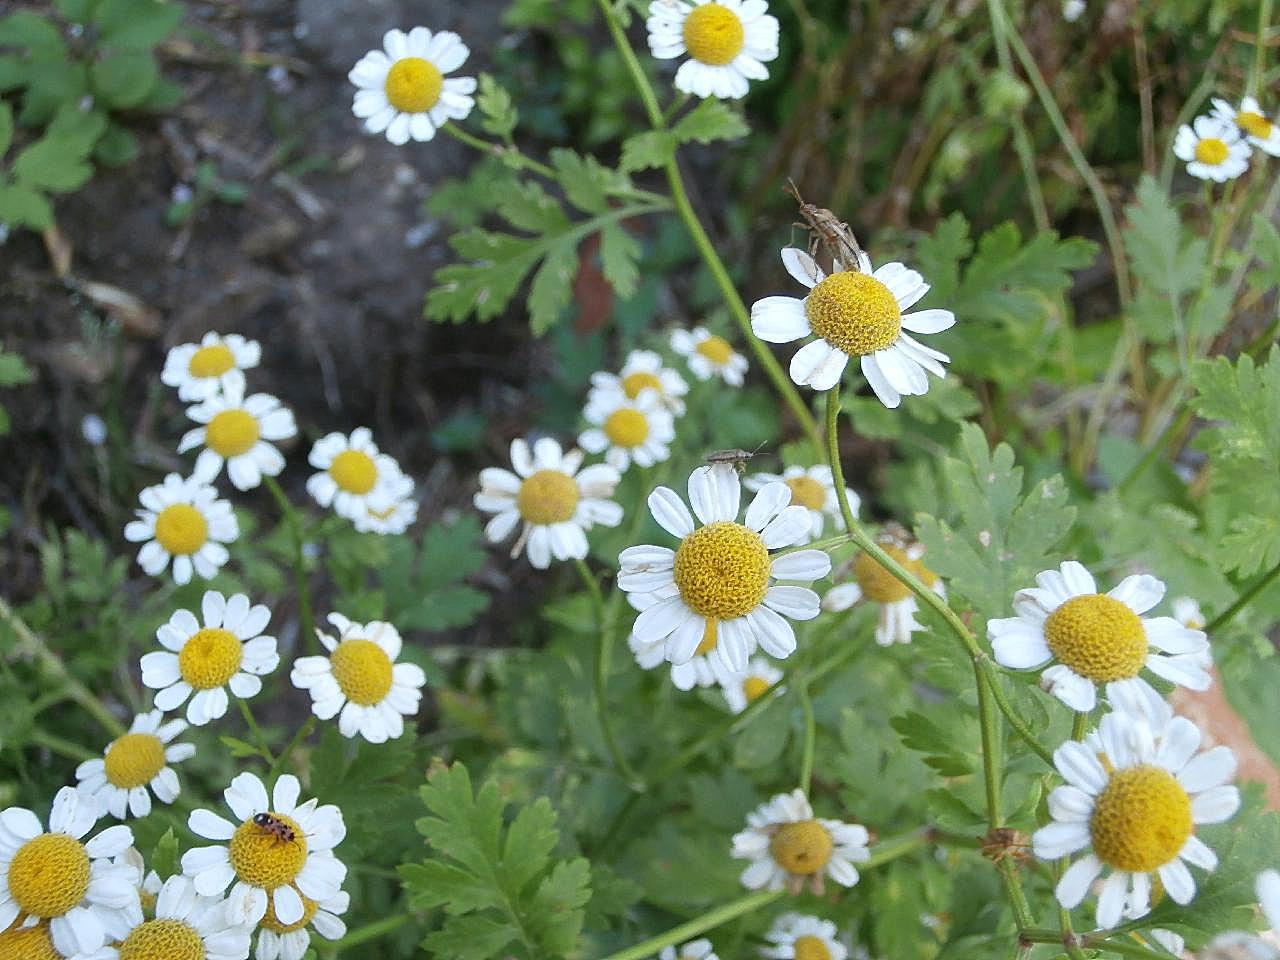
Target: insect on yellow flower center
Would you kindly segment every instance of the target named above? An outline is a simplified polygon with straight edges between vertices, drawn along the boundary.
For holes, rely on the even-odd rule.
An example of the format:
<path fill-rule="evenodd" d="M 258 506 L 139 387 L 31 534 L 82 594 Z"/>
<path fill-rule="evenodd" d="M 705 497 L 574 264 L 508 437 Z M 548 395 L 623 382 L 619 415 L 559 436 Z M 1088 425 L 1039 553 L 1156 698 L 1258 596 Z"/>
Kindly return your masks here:
<path fill-rule="evenodd" d="M 256 418 L 243 409 L 229 409 L 217 413 L 208 423 L 206 429 L 206 445 L 224 458 L 232 458 L 249 452 L 257 442 L 260 436 L 260 428 Z"/>
<path fill-rule="evenodd" d="M 9 891 L 22 913 L 39 918 L 61 917 L 83 900 L 89 886 L 90 861 L 82 843 L 63 833 L 46 833 L 29 840 L 18 849 L 10 864 L 8 878 Z"/>
<path fill-rule="evenodd" d="M 811 935 L 802 935 L 794 940 L 794 960 L 831 960 L 831 952 L 821 938 Z"/>
<path fill-rule="evenodd" d="M 1259 139 L 1266 140 L 1272 135 L 1273 123 L 1266 117 L 1258 112 L 1239 112 L 1236 117 L 1236 124 L 1248 134 Z"/>
<path fill-rule="evenodd" d="M 196 552 L 208 541 L 208 524 L 200 510 L 190 504 L 176 503 L 166 507 L 158 514 L 155 524 L 155 535 L 157 540 L 165 550 L 174 555 L 188 555 Z"/>
<path fill-rule="evenodd" d="M 115 740 L 107 749 L 104 760 L 106 777 L 113 786 L 125 789 L 144 786 L 150 782 L 165 766 L 164 746 L 155 735 L 147 733 L 128 733 Z"/>
<path fill-rule="evenodd" d="M 695 351 L 713 364 L 722 367 L 728 365 L 733 357 L 733 349 L 729 342 L 723 338 L 715 335 L 711 335 L 696 345 Z"/>
<path fill-rule="evenodd" d="M 178 655 L 179 672 L 183 680 L 197 690 L 211 689 L 225 685 L 239 669 L 243 658 L 243 646 L 236 634 L 224 629 L 207 627 L 200 630 L 187 640 Z"/>
<path fill-rule="evenodd" d="M 887 348 L 897 341 L 901 328 L 901 312 L 896 298 L 885 284 L 866 273 L 842 271 L 830 275 L 813 288 L 805 302 L 806 316 L 814 333 L 847 355 L 862 356 Z"/>
<path fill-rule="evenodd" d="M 1140 618 L 1127 605 L 1104 594 L 1093 594 L 1073 598 L 1063 603 L 1046 620 L 1044 626 L 1045 639 L 1056 659 L 1077 674 L 1099 683 L 1135 677 L 1145 663 L 1149 646 Z"/>
<path fill-rule="evenodd" d="M 757 700 L 769 690 L 771 685 L 769 681 L 760 676 L 753 675 L 747 677 L 742 684 L 742 691 L 746 699 L 749 703 Z"/>
<path fill-rule="evenodd" d="M 351 639 L 342 641 L 333 652 L 330 659 L 333 675 L 343 693 L 349 701 L 364 706 L 380 703 L 386 696 L 392 685 L 393 665 L 385 651 L 370 639 Z"/>
<path fill-rule="evenodd" d="M 1170 772 L 1152 765 L 1138 765 L 1112 774 L 1107 785 L 1096 800 L 1089 826 L 1094 851 L 1102 861 L 1118 869 L 1133 872 L 1150 872 L 1174 859 L 1192 834 L 1193 822 L 1190 796 Z"/>
<path fill-rule="evenodd" d="M 580 498 L 580 494 L 576 481 L 565 473 L 554 470 L 540 470 L 525 479 L 517 496 L 517 509 L 524 521 L 537 525 L 548 525 L 570 521 L 574 515 Z"/>
<path fill-rule="evenodd" d="M 705 625 L 703 637 L 695 651 L 695 656 L 704 656 L 709 654 L 716 648 L 718 641 L 718 627 L 719 621 L 713 618 L 707 618 Z"/>
<path fill-rule="evenodd" d="M 718 619 L 733 619 L 743 616 L 761 603 L 768 588 L 770 565 L 767 549 L 759 535 L 742 524 L 730 521 L 718 521 L 697 529 L 683 539 L 675 555 L 673 577 L 685 605 L 700 616 Z"/>
<path fill-rule="evenodd" d="M 791 492 L 791 503 L 815 511 L 821 511 L 825 505 L 827 492 L 824 486 L 818 481 L 806 475 L 792 477 L 784 480 Z"/>
<path fill-rule="evenodd" d="M 208 378 L 220 376 L 235 367 L 235 357 L 230 348 L 223 344 L 219 343 L 199 348 L 192 356 L 188 365 L 189 374 L 197 378 Z"/>
<path fill-rule="evenodd" d="M 634 448 L 644 443 L 649 437 L 649 426 L 645 415 L 640 411 L 628 408 L 621 408 L 608 415 L 602 427 L 612 444 L 619 447 Z"/>
<path fill-rule="evenodd" d="M 287 840 L 250 819 L 241 824 L 236 830 L 229 843 L 229 857 L 231 865 L 240 879 L 249 885 L 269 890 L 292 883 L 304 866 L 307 854 L 306 838 L 299 824 L 289 817 L 271 811 L 270 816 L 292 829 L 295 839 Z"/>
<path fill-rule="evenodd" d="M 683 28 L 683 40 L 691 56 L 702 63 L 714 66 L 723 66 L 731 63 L 743 48 L 745 41 L 745 29 L 738 15 L 724 6 L 713 2 L 696 7 L 687 15 Z"/>
<path fill-rule="evenodd" d="M 164 918 L 146 921 L 134 928 L 118 948 L 120 960 L 204 960 L 206 952 L 202 938 L 193 928 L 183 921 Z"/>
<path fill-rule="evenodd" d="M 329 468 L 329 475 L 341 490 L 356 495 L 364 495 L 373 489 L 378 479 L 378 471 L 375 462 L 368 454 L 358 450 L 348 449 L 336 454 Z"/>
<path fill-rule="evenodd" d="M 273 903 L 269 898 L 267 912 L 259 924 L 262 928 L 278 934 L 288 933 L 303 929 L 313 920 L 318 908 L 318 902 L 300 894 L 304 909 L 302 918 L 294 923 L 286 925 L 280 923 L 275 914 Z"/>
<path fill-rule="evenodd" d="M 0 933 L 0 960 L 62 960 L 61 955 L 53 947 L 48 927 L 45 923 L 29 927 L 12 927 Z"/>
<path fill-rule="evenodd" d="M 1195 160 L 1207 165 L 1215 166 L 1223 163 L 1229 157 L 1229 149 L 1226 143 L 1217 138 L 1203 138 L 1197 144 L 1195 150 Z"/>
<path fill-rule="evenodd" d="M 384 87 L 388 101 L 396 110 L 411 114 L 427 112 L 438 103 L 443 89 L 444 80 L 440 70 L 427 60 L 417 57 L 408 57 L 396 61 L 388 72 Z"/>
<path fill-rule="evenodd" d="M 773 860 L 790 874 L 801 876 L 816 874 L 823 870 L 830 859 L 834 846 L 833 837 L 816 819 L 781 824 L 770 843 L 770 852 Z"/>
<path fill-rule="evenodd" d="M 643 390 L 650 389 L 662 396 L 664 391 L 659 377 L 652 373 L 640 371 L 626 376 L 622 381 L 623 390 L 628 399 L 636 399 Z"/>
<path fill-rule="evenodd" d="M 864 552 L 858 554 L 853 563 L 853 575 L 865 599 L 880 603 L 892 603 L 901 601 L 910 596 L 910 589 L 869 554 Z M 927 570 L 920 561 L 911 559 L 903 548 L 894 544 L 881 543 L 881 546 L 889 556 L 924 581 L 926 572 L 935 582 L 937 577 Z"/>

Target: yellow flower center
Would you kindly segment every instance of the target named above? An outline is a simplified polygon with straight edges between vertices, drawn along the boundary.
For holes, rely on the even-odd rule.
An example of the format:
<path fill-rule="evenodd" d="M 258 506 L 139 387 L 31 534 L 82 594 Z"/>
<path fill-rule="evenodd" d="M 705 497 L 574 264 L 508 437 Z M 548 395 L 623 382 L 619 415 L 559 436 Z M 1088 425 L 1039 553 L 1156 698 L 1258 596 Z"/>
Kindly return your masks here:
<path fill-rule="evenodd" d="M 377 467 L 373 459 L 362 451 L 347 449 L 336 455 L 329 468 L 330 475 L 339 488 L 351 494 L 360 495 L 366 494 L 374 488 L 378 477 Z"/>
<path fill-rule="evenodd" d="M 206 953 L 203 941 L 199 934 L 185 922 L 171 919 L 154 919 L 143 923 L 134 928 L 118 948 L 120 960 L 204 960 Z"/>
<path fill-rule="evenodd" d="M 212 689 L 224 685 L 239 670 L 243 655 L 243 644 L 231 631 L 220 628 L 203 628 L 186 641 L 178 656 L 178 664 L 181 678 L 196 690 Z"/>
<path fill-rule="evenodd" d="M 733 619 L 743 616 L 761 603 L 768 588 L 770 565 L 768 552 L 760 536 L 742 524 L 730 521 L 718 521 L 697 529 L 682 540 L 675 557 L 673 576 L 684 603 L 699 616 L 718 619 Z"/>
<path fill-rule="evenodd" d="M 762 677 L 753 675 L 746 678 L 742 684 L 742 690 L 745 697 L 748 702 L 754 702 L 766 693 L 770 689 L 771 683 Z"/>
<path fill-rule="evenodd" d="M 791 491 L 791 504 L 803 506 L 810 510 L 821 511 L 825 505 L 827 493 L 825 487 L 818 481 L 806 475 L 795 476 L 784 481 Z"/>
<path fill-rule="evenodd" d="M 238 877 L 249 885 L 269 890 L 292 883 L 304 866 L 307 854 L 307 843 L 301 827 L 291 818 L 271 811 L 271 816 L 293 829 L 294 840 L 286 840 L 250 819 L 241 824 L 236 830 L 229 844 L 230 862 Z"/>
<path fill-rule="evenodd" d="M 208 541 L 208 524 L 200 510 L 190 504 L 176 503 L 164 508 L 157 517 L 155 525 L 155 535 L 157 540 L 165 550 L 174 555 L 188 555 L 196 552 Z"/>
<path fill-rule="evenodd" d="M 863 552 L 858 554 L 853 563 L 853 575 L 865 599 L 884 604 L 902 601 L 910 595 L 910 589 L 869 554 Z M 925 568 L 916 560 L 911 560 L 903 548 L 894 544 L 881 543 L 881 547 L 894 560 L 919 576 Z"/>
<path fill-rule="evenodd" d="M 643 413 L 637 410 L 626 408 L 621 408 L 608 415 L 603 426 L 604 432 L 615 446 L 630 448 L 637 447 L 645 442 L 649 434 L 649 427 L 647 419 Z"/>
<path fill-rule="evenodd" d="M 709 3 L 695 8 L 688 14 L 683 27 L 683 40 L 691 56 L 702 63 L 714 66 L 723 66 L 732 62 L 745 45 L 745 31 L 741 19 L 732 11 L 717 3 Z"/>
<path fill-rule="evenodd" d="M 811 935 L 802 935 L 794 940 L 794 960 L 831 960 L 831 952 L 821 938 Z"/>
<path fill-rule="evenodd" d="M 89 886 L 90 862 L 83 844 L 68 835 L 60 833 L 45 833 L 27 841 L 15 854 L 10 864 L 8 878 L 9 890 L 22 913 L 39 918 L 61 917 L 83 900 Z"/>
<path fill-rule="evenodd" d="M 1253 112 L 1241 112 L 1236 115 L 1236 124 L 1248 134 L 1259 139 L 1266 140 L 1271 136 L 1273 125 L 1267 117 L 1259 113 Z"/>
<path fill-rule="evenodd" d="M 574 516 L 580 497 L 580 493 L 576 481 L 565 473 L 554 470 L 539 470 L 524 481 L 517 496 L 517 509 L 523 519 L 529 523 L 537 525 L 548 525 L 569 521 Z"/>
<path fill-rule="evenodd" d="M 868 274 L 850 271 L 842 271 L 829 276 L 814 287 L 805 302 L 805 312 L 813 332 L 833 346 L 851 356 L 863 356 L 889 347 L 897 340 L 901 329 L 901 312 L 896 298 L 886 285 Z"/>
<path fill-rule="evenodd" d="M 241 409 L 229 409 L 216 414 L 206 426 L 206 445 L 225 459 L 243 455 L 252 449 L 259 439 L 260 431 L 257 419 L 246 411 Z"/>
<path fill-rule="evenodd" d="M 782 824 L 771 839 L 770 852 L 775 862 L 791 874 L 801 876 L 815 874 L 821 871 L 830 859 L 834 846 L 830 833 L 816 819 Z"/>
<path fill-rule="evenodd" d="M 348 700 L 364 707 L 382 702 L 392 685 L 393 664 L 387 654 L 373 641 L 365 639 L 349 639 L 341 642 L 331 655 L 331 669 L 340 688 Z"/>
<path fill-rule="evenodd" d="M 1098 797 L 1090 821 L 1090 833 L 1095 853 L 1104 862 L 1118 869 L 1131 872 L 1151 872 L 1174 859 L 1192 834 L 1193 823 L 1190 799 L 1186 791 L 1168 771 L 1152 765 L 1139 765 L 1112 774 L 1106 787 Z"/>
<path fill-rule="evenodd" d="M 1044 626 L 1045 639 L 1056 659 L 1077 674 L 1099 683 L 1135 677 L 1145 663 L 1149 647 L 1140 618 L 1124 603 L 1102 594 L 1075 597 L 1065 602 L 1046 618 Z"/>
<path fill-rule="evenodd" d="M 199 348 L 191 357 L 188 368 L 191 375 L 197 378 L 210 378 L 220 376 L 235 367 L 235 358 L 230 348 L 223 344 L 219 343 Z"/>
<path fill-rule="evenodd" d="M 697 344 L 695 348 L 696 352 L 715 365 L 723 367 L 730 363 L 733 357 L 733 349 L 729 342 L 723 338 L 715 335 L 711 335 Z"/>
<path fill-rule="evenodd" d="M 155 735 L 147 733 L 128 733 L 115 740 L 107 749 L 104 760 L 106 777 L 113 786 L 126 789 L 143 786 L 149 783 L 165 766 L 164 746 Z"/>
<path fill-rule="evenodd" d="M 426 112 L 437 104 L 443 89 L 444 80 L 440 70 L 427 60 L 417 57 L 408 57 L 399 60 L 392 65 L 385 80 L 385 92 L 389 103 L 400 112 L 413 114 Z"/>
<path fill-rule="evenodd" d="M 52 945 L 49 930 L 45 923 L 29 927 L 12 927 L 0 933 L 0 960 L 62 960 L 61 956 Z"/>
<path fill-rule="evenodd" d="M 1215 166 L 1223 163 L 1229 157 L 1229 147 L 1219 138 L 1204 138 L 1198 142 L 1195 151 L 1195 160 L 1207 165 Z"/>
<path fill-rule="evenodd" d="M 269 898 L 267 912 L 259 923 L 260 927 L 278 934 L 290 933 L 302 929 L 309 924 L 316 914 L 319 903 L 299 893 L 304 909 L 303 917 L 295 923 L 286 925 L 280 923 L 275 914 L 273 903 Z"/>
<path fill-rule="evenodd" d="M 718 641 L 718 620 L 712 618 L 708 618 L 705 623 L 703 638 L 695 651 L 695 656 L 704 656 L 709 654 L 716 648 Z"/>
<path fill-rule="evenodd" d="M 625 395 L 630 399 L 635 400 L 644 389 L 651 389 L 663 396 L 663 390 L 661 382 L 657 375 L 647 372 L 637 372 L 629 375 L 622 380 L 622 385 Z"/>

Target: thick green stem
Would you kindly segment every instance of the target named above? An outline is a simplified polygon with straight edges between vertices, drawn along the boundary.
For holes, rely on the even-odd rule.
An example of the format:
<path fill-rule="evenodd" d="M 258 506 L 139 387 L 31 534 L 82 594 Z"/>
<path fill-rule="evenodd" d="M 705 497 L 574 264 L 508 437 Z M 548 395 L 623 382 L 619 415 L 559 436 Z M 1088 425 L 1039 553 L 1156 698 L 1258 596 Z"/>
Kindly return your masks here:
<path fill-rule="evenodd" d="M 1168 955 L 1139 945 L 1111 939 L 1115 931 L 1092 933 L 1079 938 L 1073 935 L 1071 943 L 1064 943 L 1063 932 L 1038 928 L 1029 928 L 1020 932 L 1020 940 L 1025 943 L 1062 944 L 1070 954 L 1083 956 L 1082 948 L 1110 951 L 1122 956 L 1138 958 L 1138 960 L 1167 960 Z"/>
<path fill-rule="evenodd" d="M 1211 634 L 1219 630 L 1228 623 L 1245 607 L 1251 602 L 1280 575 L 1280 564 L 1278 564 L 1257 579 L 1225 610 L 1206 625 L 1205 632 Z"/>
<path fill-rule="evenodd" d="M 413 915 L 407 912 L 401 912 L 387 916 L 355 929 L 331 945 L 332 955 L 336 956 L 340 952 L 376 939 L 386 935 L 398 929 L 413 919 Z"/>
<path fill-rule="evenodd" d="M 264 482 L 276 502 L 286 525 L 289 529 L 293 545 L 293 556 L 292 563 L 298 600 L 301 642 L 313 649 L 317 641 L 309 586 L 301 525 L 296 511 L 281 487 L 274 477 L 264 476 Z"/>
<path fill-rule="evenodd" d="M 658 954 L 664 949 L 690 940 L 748 913 L 764 908 L 786 895 L 785 890 L 754 892 L 721 907 L 717 908 L 648 940 L 608 956 L 603 960 L 646 960 Z"/>
<path fill-rule="evenodd" d="M 77 762 L 96 759 L 101 759 L 102 755 L 94 752 L 79 744 L 47 732 L 35 726 L 28 732 L 28 739 L 34 745 L 43 747 L 55 753 Z"/>
<path fill-rule="evenodd" d="M 456 123 L 446 123 L 441 129 L 462 143 L 482 153 L 493 156 L 515 169 L 529 170 L 548 179 L 556 179 L 556 171 L 547 165 L 526 156 L 516 147 L 485 140 L 470 133 Z"/>
<path fill-rule="evenodd" d="M 798 695 L 802 708 L 804 727 L 804 738 L 800 766 L 799 787 L 806 796 L 810 793 L 816 743 L 816 723 L 812 701 L 806 680 L 802 680 L 798 686 Z"/>

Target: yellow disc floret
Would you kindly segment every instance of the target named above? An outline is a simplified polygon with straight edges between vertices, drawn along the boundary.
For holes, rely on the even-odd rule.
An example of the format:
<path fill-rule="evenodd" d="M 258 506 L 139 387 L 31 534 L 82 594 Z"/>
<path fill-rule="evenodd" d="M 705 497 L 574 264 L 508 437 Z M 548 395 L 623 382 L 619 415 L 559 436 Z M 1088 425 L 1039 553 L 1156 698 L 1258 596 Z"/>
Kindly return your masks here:
<path fill-rule="evenodd" d="M 646 416 L 640 411 L 628 408 L 621 408 L 616 410 L 607 417 L 602 428 L 612 444 L 619 447 L 632 448 L 643 444 L 649 437 L 649 426 Z"/>
<path fill-rule="evenodd" d="M 794 960 L 831 960 L 831 952 L 822 939 L 812 935 L 802 935 L 794 940 Z"/>
<path fill-rule="evenodd" d="M 234 355 L 230 348 L 223 344 L 219 343 L 199 348 L 192 356 L 188 365 L 189 374 L 197 378 L 210 378 L 220 376 L 234 368 L 236 364 Z"/>
<path fill-rule="evenodd" d="M 224 458 L 240 456 L 249 452 L 257 442 L 260 436 L 260 428 L 256 418 L 243 409 L 230 409 L 219 412 L 211 419 L 206 428 L 206 445 Z"/>
<path fill-rule="evenodd" d="M 818 481 L 807 475 L 803 474 L 783 480 L 791 492 L 791 504 L 802 506 L 814 511 L 821 511 L 825 505 L 827 493 L 825 487 Z"/>
<path fill-rule="evenodd" d="M 897 340 L 901 329 L 901 312 L 896 298 L 885 284 L 866 273 L 843 271 L 828 276 L 813 288 L 805 302 L 806 316 L 814 333 L 836 348 L 850 356 L 863 356 L 889 347 Z"/>
<path fill-rule="evenodd" d="M 1238 126 L 1248 134 L 1262 140 L 1268 140 L 1272 133 L 1273 125 L 1267 117 L 1257 112 L 1248 111 L 1238 113 L 1235 119 Z"/>
<path fill-rule="evenodd" d="M 174 555 L 189 555 L 198 551 L 208 541 L 208 524 L 200 510 L 190 504 L 176 503 L 164 508 L 157 516 L 155 524 L 155 538 L 165 550 Z"/>
<path fill-rule="evenodd" d="M 185 922 L 172 919 L 156 919 L 144 922 L 135 927 L 118 947 L 120 960 L 204 960 L 206 952 L 202 937 Z"/>
<path fill-rule="evenodd" d="M 711 335 L 697 344 L 695 348 L 696 352 L 716 366 L 726 366 L 733 359 L 733 347 L 723 338 L 715 335 Z"/>
<path fill-rule="evenodd" d="M 1109 682 L 1136 676 L 1145 663 L 1148 652 L 1148 643 L 1140 618 L 1124 603 L 1101 593 L 1070 598 L 1049 615 L 1044 624 L 1045 640 L 1058 661 L 1069 667 L 1072 671 L 1097 683 Z"/>
<path fill-rule="evenodd" d="M 650 389 L 662 396 L 663 392 L 662 384 L 658 376 L 652 373 L 640 371 L 626 376 L 622 381 L 623 392 L 630 399 L 635 400 L 643 390 Z"/>
<path fill-rule="evenodd" d="M 759 535 L 743 525 L 732 521 L 718 521 L 697 529 L 682 540 L 675 557 L 673 576 L 684 603 L 696 613 L 707 618 L 733 619 L 743 616 L 761 603 L 768 588 L 770 565 L 767 549 Z"/>
<path fill-rule="evenodd" d="M 834 842 L 828 830 L 815 819 L 781 824 L 770 843 L 770 852 L 774 861 L 792 875 L 801 876 L 816 874 L 825 868 L 833 852 Z"/>
<path fill-rule="evenodd" d="M 1204 138 L 1198 142 L 1195 151 L 1195 160 L 1207 165 L 1215 166 L 1223 163 L 1229 157 L 1229 149 L 1226 143 L 1217 138 Z"/>
<path fill-rule="evenodd" d="M 749 703 L 755 701 L 765 694 L 770 688 L 771 684 L 763 677 L 753 675 L 747 677 L 742 683 L 742 691 L 745 698 Z"/>
<path fill-rule="evenodd" d="M 9 891 L 23 913 L 39 918 L 61 917 L 83 900 L 89 886 L 90 862 L 83 844 L 68 835 L 60 833 L 46 833 L 33 838 L 20 847 L 10 863 L 8 878 Z"/>
<path fill-rule="evenodd" d="M 289 817 L 271 811 L 272 820 L 283 822 L 294 834 L 293 839 L 285 839 L 272 830 L 257 824 L 251 819 L 244 822 L 236 830 L 229 843 L 229 856 L 231 865 L 240 879 L 249 885 L 269 890 L 292 883 L 304 866 L 307 854 L 307 845 L 304 833 L 296 821 Z"/>
<path fill-rule="evenodd" d="M 374 488 L 378 478 L 377 466 L 372 458 L 362 451 L 347 449 L 336 455 L 329 468 L 329 474 L 339 488 L 351 494 L 360 495 L 366 494 Z"/>
<path fill-rule="evenodd" d="M 366 639 L 351 639 L 342 641 L 333 652 L 330 659 L 333 675 L 345 697 L 350 701 L 363 706 L 370 706 L 381 702 L 386 696 L 392 685 L 393 665 L 385 651 L 374 642 Z"/>
<path fill-rule="evenodd" d="M 42 924 L 29 927 L 12 927 L 0 933 L 0 960 L 62 960 L 62 955 L 57 952 L 53 946 L 47 924 Z"/>
<path fill-rule="evenodd" d="M 196 690 L 212 689 L 226 684 L 239 669 L 243 658 L 243 645 L 233 632 L 220 628 L 203 628 L 193 635 L 186 641 L 178 655 L 178 664 L 181 678 Z"/>
<path fill-rule="evenodd" d="M 283 934 L 292 932 L 302 929 L 308 925 L 314 917 L 319 906 L 317 902 L 299 893 L 304 909 L 302 918 L 294 923 L 288 925 L 280 923 L 276 915 L 273 902 L 269 899 L 266 914 L 259 923 L 260 927 L 278 934 Z"/>
<path fill-rule="evenodd" d="M 548 525 L 570 521 L 573 517 L 579 504 L 580 494 L 576 481 L 564 472 L 553 470 L 539 470 L 523 481 L 517 497 L 517 509 L 523 519 L 529 523 L 537 525 Z"/>
<path fill-rule="evenodd" d="M 408 57 L 396 61 L 389 70 L 385 82 L 385 91 L 389 104 L 401 112 L 412 114 L 426 112 L 437 104 L 443 89 L 444 80 L 440 70 L 432 63 L 420 57 Z"/>
<path fill-rule="evenodd" d="M 694 8 L 688 15 L 683 26 L 683 40 L 691 56 L 702 63 L 714 66 L 723 66 L 731 63 L 743 48 L 745 41 L 745 31 L 742 21 L 735 12 L 717 3 L 709 3 Z"/>
<path fill-rule="evenodd" d="M 867 600 L 887 604 L 901 601 L 910 596 L 910 589 L 868 553 L 864 552 L 858 554 L 853 563 L 853 575 L 863 595 Z M 918 562 L 909 558 L 904 548 L 894 544 L 882 543 L 880 545 L 890 557 L 914 573 L 918 573 Z"/>
<path fill-rule="evenodd" d="M 104 760 L 107 780 L 114 786 L 125 789 L 145 786 L 165 767 L 164 745 L 153 733 L 128 733 L 115 740 L 107 749 Z"/>
<path fill-rule="evenodd" d="M 1163 768 L 1151 765 L 1138 765 L 1112 774 L 1106 787 L 1097 798 L 1090 821 L 1090 831 L 1094 852 L 1105 863 L 1121 870 L 1132 872 L 1150 872 L 1175 859 L 1192 833 L 1193 823 L 1190 797 L 1173 775 Z"/>

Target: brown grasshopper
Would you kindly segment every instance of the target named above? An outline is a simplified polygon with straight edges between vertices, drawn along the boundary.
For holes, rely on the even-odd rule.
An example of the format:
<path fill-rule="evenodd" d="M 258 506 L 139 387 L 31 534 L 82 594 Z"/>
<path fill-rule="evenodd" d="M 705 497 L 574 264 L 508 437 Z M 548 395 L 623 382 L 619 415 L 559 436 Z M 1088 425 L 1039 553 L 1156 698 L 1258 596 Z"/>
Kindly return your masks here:
<path fill-rule="evenodd" d="M 858 243 L 849 225 L 838 218 L 832 211 L 804 201 L 793 181 L 789 179 L 784 190 L 798 202 L 800 214 L 811 236 L 809 251 L 811 257 L 815 257 L 820 247 L 829 254 L 838 270 L 861 272 L 867 256 Z"/>

